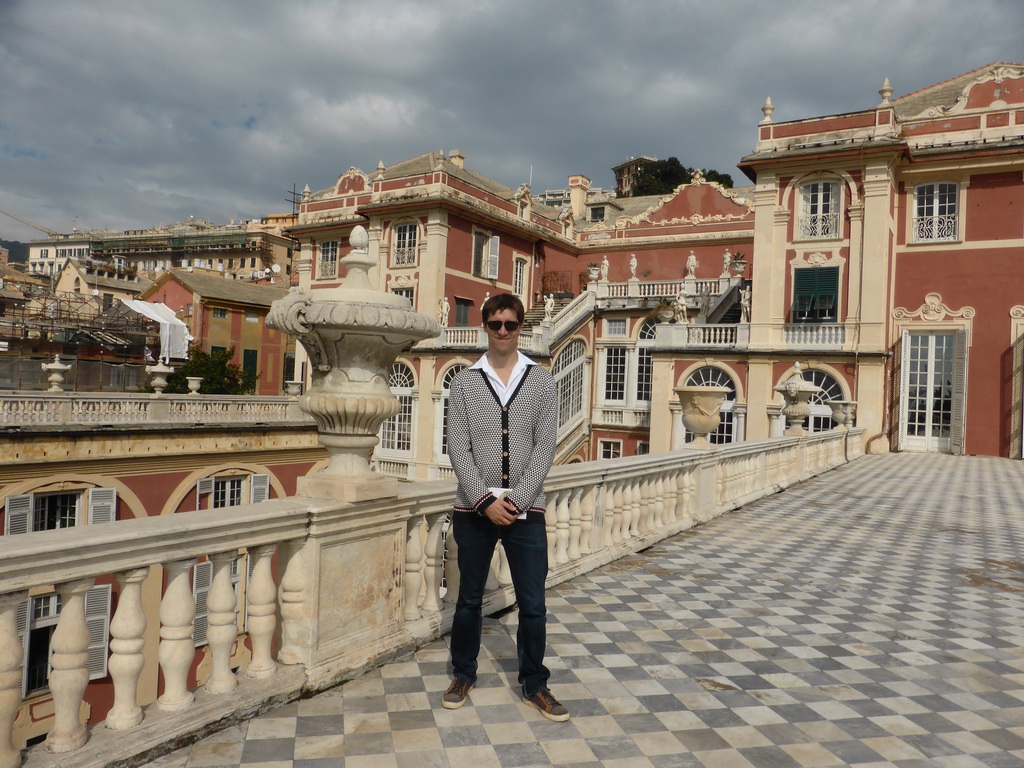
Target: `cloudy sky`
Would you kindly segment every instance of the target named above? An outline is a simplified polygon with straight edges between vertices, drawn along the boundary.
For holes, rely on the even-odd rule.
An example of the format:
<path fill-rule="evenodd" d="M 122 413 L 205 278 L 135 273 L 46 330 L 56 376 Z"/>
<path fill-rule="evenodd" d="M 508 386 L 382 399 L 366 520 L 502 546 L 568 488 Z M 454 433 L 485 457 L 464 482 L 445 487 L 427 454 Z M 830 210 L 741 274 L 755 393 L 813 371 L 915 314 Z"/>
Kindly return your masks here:
<path fill-rule="evenodd" d="M 352 165 L 367 171 L 432 150 L 461 148 L 469 166 L 512 187 L 531 179 L 534 191 L 564 187 L 569 173 L 585 173 L 598 186 L 612 186 L 611 167 L 633 155 L 676 156 L 686 165 L 728 172 L 741 184 L 736 162 L 753 148 L 765 96 L 772 96 L 778 121 L 872 107 L 886 75 L 898 96 L 997 61 L 1024 62 L 1024 2 L 1018 0 L 189 0 L 0 0 L 0 209 L 55 230 L 149 227 L 194 217 L 220 223 L 290 210 L 291 187 L 325 188 Z M 24 241 L 44 235 L 0 214 L 0 238 Z"/>

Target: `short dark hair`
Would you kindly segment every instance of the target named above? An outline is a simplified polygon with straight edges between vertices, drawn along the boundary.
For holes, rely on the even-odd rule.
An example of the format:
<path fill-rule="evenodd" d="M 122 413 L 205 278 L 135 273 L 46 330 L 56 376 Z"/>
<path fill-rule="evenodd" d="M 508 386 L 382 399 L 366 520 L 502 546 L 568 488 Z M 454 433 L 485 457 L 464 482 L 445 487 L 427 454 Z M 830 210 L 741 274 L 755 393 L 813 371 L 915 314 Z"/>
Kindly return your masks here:
<path fill-rule="evenodd" d="M 525 315 L 525 309 L 523 304 L 519 297 L 509 293 L 502 293 L 491 297 L 486 301 L 481 308 L 483 322 L 487 322 L 491 315 L 503 310 L 513 310 L 516 314 L 518 322 L 522 323 Z"/>

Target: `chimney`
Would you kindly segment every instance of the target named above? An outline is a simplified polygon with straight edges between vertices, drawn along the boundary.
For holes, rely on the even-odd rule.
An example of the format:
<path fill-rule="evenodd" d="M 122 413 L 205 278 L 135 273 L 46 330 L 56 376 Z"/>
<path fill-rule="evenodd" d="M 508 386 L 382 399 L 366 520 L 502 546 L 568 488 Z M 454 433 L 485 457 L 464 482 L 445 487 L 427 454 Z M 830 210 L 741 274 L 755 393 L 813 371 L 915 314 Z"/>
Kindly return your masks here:
<path fill-rule="evenodd" d="M 573 214 L 578 221 L 585 218 L 585 212 L 587 195 L 590 189 L 591 181 L 588 177 L 581 175 L 572 175 L 568 180 L 570 203 Z"/>
<path fill-rule="evenodd" d="M 455 165 L 460 168 L 465 168 L 465 153 L 457 149 L 453 149 L 449 154 L 449 160 Z"/>

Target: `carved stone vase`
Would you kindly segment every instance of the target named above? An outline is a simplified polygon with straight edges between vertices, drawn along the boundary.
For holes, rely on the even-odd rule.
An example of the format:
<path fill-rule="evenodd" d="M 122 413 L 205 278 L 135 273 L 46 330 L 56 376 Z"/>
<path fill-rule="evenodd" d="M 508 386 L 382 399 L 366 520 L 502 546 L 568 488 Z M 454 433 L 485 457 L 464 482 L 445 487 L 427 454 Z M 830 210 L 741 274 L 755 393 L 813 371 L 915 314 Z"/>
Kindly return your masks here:
<path fill-rule="evenodd" d="M 152 378 L 150 383 L 156 394 L 162 394 L 168 383 L 166 378 L 174 372 L 174 368 L 165 364 L 159 360 L 156 365 L 145 366 L 146 373 L 151 374 Z"/>
<path fill-rule="evenodd" d="M 836 423 L 836 429 L 847 430 L 853 426 L 857 402 L 851 401 L 833 400 L 828 403 L 832 411 L 832 418 Z"/>
<path fill-rule="evenodd" d="M 64 373 L 71 369 L 71 365 L 67 364 L 61 363 L 59 356 L 55 355 L 54 360 L 49 363 L 45 363 L 41 364 L 42 370 L 48 373 L 47 381 L 51 384 L 47 391 L 54 392 L 63 392 Z"/>
<path fill-rule="evenodd" d="M 379 426 L 398 411 L 399 405 L 388 385 L 390 370 L 399 352 L 412 342 L 439 336 L 438 322 L 412 311 L 408 298 L 376 290 L 369 282 L 368 270 L 377 264 L 367 253 L 368 236 L 364 227 L 356 226 L 350 235 L 351 252 L 341 260 L 348 273 L 340 287 L 309 292 L 296 288 L 271 306 L 266 325 L 295 337 L 308 352 L 312 373 L 311 387 L 298 399 L 299 408 L 317 421 L 320 441 L 329 453 L 328 466 L 313 475 L 298 479 L 300 495 L 356 501 L 393 496 L 397 491 L 397 479 L 373 473 L 367 457 L 378 442 Z"/>
<path fill-rule="evenodd" d="M 788 421 L 788 426 L 784 434 L 788 436 L 803 436 L 807 434 L 804 424 L 810 415 L 810 399 L 812 395 L 820 391 L 820 387 L 804 379 L 801 367 L 799 363 L 795 364 L 796 372 L 788 379 L 775 386 L 773 390 L 782 394 L 785 404 L 781 411 Z"/>
<path fill-rule="evenodd" d="M 694 440 L 687 444 L 687 448 L 707 450 L 712 447 L 706 437 L 718 428 L 721 418 L 720 410 L 731 390 L 727 387 L 707 386 L 683 386 L 674 388 L 681 404 L 683 424 L 688 432 L 694 435 Z"/>

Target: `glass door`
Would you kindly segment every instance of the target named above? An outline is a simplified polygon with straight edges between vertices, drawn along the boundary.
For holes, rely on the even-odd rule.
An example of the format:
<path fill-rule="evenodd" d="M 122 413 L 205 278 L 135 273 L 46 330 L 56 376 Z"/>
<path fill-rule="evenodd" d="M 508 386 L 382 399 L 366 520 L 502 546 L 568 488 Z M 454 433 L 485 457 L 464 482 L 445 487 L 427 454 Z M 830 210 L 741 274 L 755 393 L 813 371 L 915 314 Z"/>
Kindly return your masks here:
<path fill-rule="evenodd" d="M 904 358 L 904 390 L 902 394 L 905 408 L 903 446 L 904 450 L 949 453 L 952 449 L 956 356 L 955 343 L 956 335 L 952 333 L 910 333 L 905 337 Z"/>

